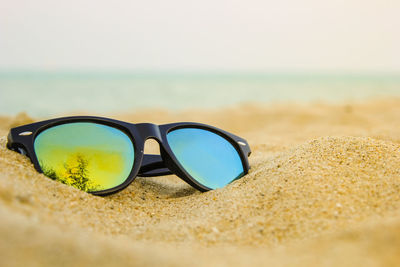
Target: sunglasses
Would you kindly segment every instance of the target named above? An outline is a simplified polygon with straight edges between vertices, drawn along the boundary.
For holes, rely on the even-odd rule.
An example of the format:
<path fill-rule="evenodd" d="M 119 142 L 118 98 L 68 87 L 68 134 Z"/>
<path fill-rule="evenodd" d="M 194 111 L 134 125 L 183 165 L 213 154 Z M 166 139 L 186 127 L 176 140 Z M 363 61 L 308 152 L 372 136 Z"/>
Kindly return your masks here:
<path fill-rule="evenodd" d="M 246 140 L 230 133 L 208 125 L 198 123 L 186 122 L 158 125 L 147 123 L 132 124 L 107 118 L 86 116 L 78 116 L 53 119 L 25 125 L 11 129 L 8 137 L 7 148 L 25 155 L 29 157 L 37 171 L 44 174 L 50 178 L 93 194 L 102 196 L 118 192 L 126 187 L 137 177 L 150 177 L 174 174 L 195 188 L 203 192 L 223 187 L 247 174 L 250 168 L 248 160 L 251 150 Z M 147 139 L 154 139 L 160 144 L 160 155 L 144 154 L 144 144 Z"/>

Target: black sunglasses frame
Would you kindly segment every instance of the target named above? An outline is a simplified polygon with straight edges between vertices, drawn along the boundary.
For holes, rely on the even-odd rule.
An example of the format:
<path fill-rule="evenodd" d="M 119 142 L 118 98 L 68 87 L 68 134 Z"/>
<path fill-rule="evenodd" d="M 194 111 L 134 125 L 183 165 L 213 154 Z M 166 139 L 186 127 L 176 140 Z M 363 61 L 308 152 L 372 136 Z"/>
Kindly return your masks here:
<path fill-rule="evenodd" d="M 29 157 L 35 168 L 39 173 L 43 173 L 36 155 L 34 148 L 34 142 L 36 137 L 43 131 L 52 127 L 64 124 L 79 122 L 90 122 L 109 126 L 120 130 L 126 134 L 131 140 L 135 150 L 135 155 L 133 167 L 129 175 L 123 183 L 110 189 L 92 192 L 88 192 L 95 195 L 104 196 L 116 193 L 127 187 L 137 176 L 142 177 L 149 177 L 172 174 L 176 175 L 195 188 L 203 192 L 208 191 L 212 189 L 201 184 L 188 173 L 178 161 L 168 143 L 167 138 L 167 134 L 174 130 L 182 128 L 195 128 L 207 130 L 219 135 L 229 141 L 238 152 L 242 161 L 244 173 L 240 178 L 247 174 L 250 168 L 248 157 L 252 152 L 246 140 L 233 134 L 209 125 L 191 122 L 183 122 L 158 125 L 147 123 L 141 123 L 135 124 L 107 118 L 88 116 L 75 116 L 73 117 L 66 117 L 47 120 L 12 128 L 8 136 L 7 148 L 25 155 Z M 154 139 L 159 143 L 160 149 L 160 155 L 152 155 L 144 154 L 144 144 L 147 139 Z"/>

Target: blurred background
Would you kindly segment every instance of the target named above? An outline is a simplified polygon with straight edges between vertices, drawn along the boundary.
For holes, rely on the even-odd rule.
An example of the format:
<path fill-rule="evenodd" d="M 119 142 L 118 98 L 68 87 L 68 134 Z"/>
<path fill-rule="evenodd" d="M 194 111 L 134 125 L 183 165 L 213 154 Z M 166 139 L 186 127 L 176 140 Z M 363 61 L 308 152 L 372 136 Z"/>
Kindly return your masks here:
<path fill-rule="evenodd" d="M 221 0 L 186 1 L 182 0 L 158 1 L 89 0 L 79 1 L 21 0 L 2 2 L 0 13 L 0 114 L 11 115 L 24 111 L 33 116 L 52 116 L 79 111 L 99 113 L 130 111 L 145 108 L 163 108 L 175 110 L 191 108 L 217 108 L 244 102 L 256 102 L 269 103 L 295 101 L 326 101 L 333 102 L 392 96 L 400 96 L 400 1 L 396 0 L 341 0 L 331 1 L 309 0 L 297 1 L 293 0 L 273 1 L 249 0 L 245 1 Z"/>

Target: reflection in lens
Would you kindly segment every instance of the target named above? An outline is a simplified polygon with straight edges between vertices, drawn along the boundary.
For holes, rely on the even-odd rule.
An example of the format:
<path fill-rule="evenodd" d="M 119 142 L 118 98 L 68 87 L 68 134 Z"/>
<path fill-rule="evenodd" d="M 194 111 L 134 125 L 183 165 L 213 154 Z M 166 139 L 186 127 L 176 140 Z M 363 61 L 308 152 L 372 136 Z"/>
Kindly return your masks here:
<path fill-rule="evenodd" d="M 112 127 L 100 124 L 85 122 L 72 123 L 64 124 L 47 129 L 40 133 L 36 138 L 34 144 L 35 152 L 42 170 L 45 175 L 53 179 L 85 191 L 94 192 L 113 188 L 123 183 L 127 178 L 131 172 L 134 161 L 134 148 L 131 139 L 122 131 Z"/>
<path fill-rule="evenodd" d="M 217 134 L 210 131 L 196 128 L 182 128 L 169 132 L 167 135 L 168 144 L 179 162 L 188 173 L 197 181 L 203 185 L 212 189 L 221 188 L 234 180 L 243 176 L 244 172 L 242 161 L 237 151 L 229 141 Z"/>

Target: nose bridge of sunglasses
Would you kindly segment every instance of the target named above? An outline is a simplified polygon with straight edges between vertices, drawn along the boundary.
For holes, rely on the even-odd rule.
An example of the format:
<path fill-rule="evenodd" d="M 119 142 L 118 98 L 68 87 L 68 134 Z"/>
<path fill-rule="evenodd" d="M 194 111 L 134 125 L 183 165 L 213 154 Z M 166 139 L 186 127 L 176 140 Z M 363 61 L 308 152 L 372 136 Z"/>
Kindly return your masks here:
<path fill-rule="evenodd" d="M 166 165 L 161 155 L 160 146 L 158 142 L 155 138 L 149 138 L 145 143 L 145 147 L 144 151 L 143 160 L 139 171 L 138 176 L 143 177 L 150 177 L 166 175 L 173 174 L 170 170 Z"/>
<path fill-rule="evenodd" d="M 141 136 L 145 143 L 144 149 L 143 154 L 144 152 L 142 164 L 139 171 L 138 176 L 143 177 L 149 177 L 165 175 L 172 174 L 172 173 L 165 164 L 161 155 L 160 143 L 161 141 L 161 134 L 158 125 L 153 124 L 149 123 L 142 123 L 138 124 L 135 124 Z"/>
<path fill-rule="evenodd" d="M 136 126 L 143 140 L 146 140 L 151 138 L 160 141 L 161 139 L 161 135 L 160 131 L 159 126 L 154 124 L 148 123 L 138 123 L 140 124 L 136 124 Z"/>

